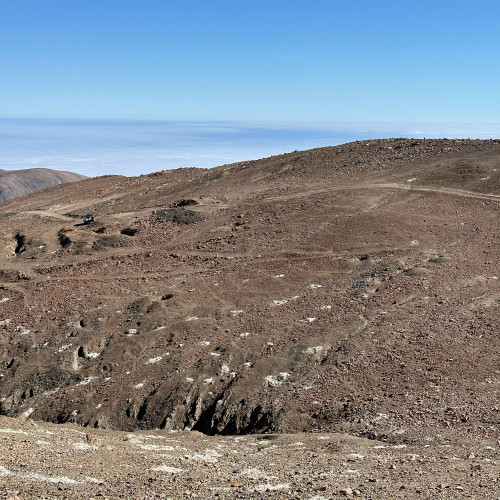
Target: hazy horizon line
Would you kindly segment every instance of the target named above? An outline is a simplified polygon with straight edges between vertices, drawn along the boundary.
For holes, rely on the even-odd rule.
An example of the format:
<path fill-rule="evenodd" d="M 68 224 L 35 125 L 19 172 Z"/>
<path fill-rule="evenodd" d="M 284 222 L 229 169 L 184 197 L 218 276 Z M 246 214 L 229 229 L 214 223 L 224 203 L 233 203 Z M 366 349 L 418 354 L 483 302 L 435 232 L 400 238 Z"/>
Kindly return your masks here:
<path fill-rule="evenodd" d="M 181 123 L 227 123 L 260 124 L 323 124 L 327 125 L 340 124 L 402 124 L 409 125 L 418 124 L 441 125 L 445 124 L 454 125 L 500 125 L 500 120 L 496 121 L 490 120 L 389 120 L 358 120 L 354 119 L 342 120 L 318 120 L 310 119 L 300 120 L 276 119 L 272 120 L 268 119 L 242 119 L 220 118 L 160 118 L 138 117 L 107 117 L 51 116 L 4 116 L 0 115 L 0 120 L 30 120 L 37 121 L 41 120 L 48 121 L 79 121 L 126 122 Z"/>

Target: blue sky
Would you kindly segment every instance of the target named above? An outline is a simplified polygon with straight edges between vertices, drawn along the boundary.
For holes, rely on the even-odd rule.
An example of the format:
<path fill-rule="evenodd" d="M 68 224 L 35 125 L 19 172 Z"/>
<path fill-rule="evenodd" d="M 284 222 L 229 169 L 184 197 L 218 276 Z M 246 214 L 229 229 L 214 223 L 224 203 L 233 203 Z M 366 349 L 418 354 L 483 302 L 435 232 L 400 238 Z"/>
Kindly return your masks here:
<path fill-rule="evenodd" d="M 500 29 L 500 1 L 401 1 L 271 0 L 264 1 L 188 0 L 0 0 L 0 117 L 51 117 L 189 120 L 252 120 L 280 122 L 356 121 L 391 122 L 500 122 Z"/>

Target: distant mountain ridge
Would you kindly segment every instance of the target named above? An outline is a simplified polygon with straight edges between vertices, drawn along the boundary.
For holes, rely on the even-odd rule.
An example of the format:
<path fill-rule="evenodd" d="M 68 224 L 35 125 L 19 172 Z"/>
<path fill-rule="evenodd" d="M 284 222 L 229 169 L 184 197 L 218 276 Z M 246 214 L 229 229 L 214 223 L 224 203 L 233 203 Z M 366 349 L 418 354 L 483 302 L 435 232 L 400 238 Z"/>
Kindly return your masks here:
<path fill-rule="evenodd" d="M 0 169 L 0 202 L 23 195 L 48 187 L 69 182 L 85 179 L 86 176 L 66 171 L 60 171 L 43 168 L 31 168 L 33 169 L 11 170 L 6 170 Z"/>

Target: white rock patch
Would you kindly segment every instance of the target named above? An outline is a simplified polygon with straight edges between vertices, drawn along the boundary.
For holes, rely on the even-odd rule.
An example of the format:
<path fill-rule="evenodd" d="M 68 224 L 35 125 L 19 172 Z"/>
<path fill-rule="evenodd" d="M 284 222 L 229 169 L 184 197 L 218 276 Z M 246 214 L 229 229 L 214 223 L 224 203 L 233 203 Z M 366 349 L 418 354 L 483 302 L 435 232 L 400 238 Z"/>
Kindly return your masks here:
<path fill-rule="evenodd" d="M 99 479 L 88 477 L 82 480 L 75 480 L 70 478 L 66 476 L 47 476 L 42 474 L 30 472 L 26 473 L 19 473 L 13 472 L 2 466 L 0 466 L 0 477 L 11 476 L 15 476 L 24 479 L 44 482 L 68 484 L 73 484 L 96 483 L 103 483 Z"/>
<path fill-rule="evenodd" d="M 267 480 L 277 479 L 277 477 L 275 476 L 271 476 L 261 471 L 257 468 L 250 468 L 252 469 L 247 469 L 242 471 L 241 474 L 244 478 L 245 477 L 256 480 L 264 480 L 269 481 Z"/>
<path fill-rule="evenodd" d="M 311 355 L 314 354 L 316 354 L 324 350 L 324 346 L 312 346 L 314 347 L 310 347 L 304 350 L 303 353 Z"/>
<path fill-rule="evenodd" d="M 73 443 L 72 447 L 76 450 L 83 451 L 93 451 L 98 449 L 99 448 L 95 445 L 91 445 L 87 443 Z"/>
<path fill-rule="evenodd" d="M 254 490 L 258 492 L 265 493 L 263 492 L 270 491 L 276 491 L 283 490 L 291 488 L 290 487 L 289 483 L 278 483 L 280 484 L 273 485 L 269 484 L 265 484 L 257 485 Z"/>
<path fill-rule="evenodd" d="M 29 408 L 29 409 L 22 413 L 21 416 L 25 418 L 27 418 L 35 411 L 34 408 Z"/>
<path fill-rule="evenodd" d="M 184 472 L 184 469 L 173 467 L 165 465 L 163 465 L 156 467 L 152 468 L 153 471 L 162 472 L 166 472 L 174 474 L 177 473 Z"/>
<path fill-rule="evenodd" d="M 204 453 L 196 454 L 191 457 L 192 460 L 202 461 L 210 463 L 216 463 L 218 462 L 218 458 L 222 456 L 222 455 L 215 450 L 207 449 Z"/>
<path fill-rule="evenodd" d="M 146 444 L 142 444 L 141 446 L 140 444 L 140 448 L 144 450 L 163 451 L 174 451 L 175 448 L 173 446 L 163 445 Z"/>
<path fill-rule="evenodd" d="M 316 321 L 317 318 L 315 317 L 309 317 L 302 320 L 300 321 L 303 323 L 309 324 L 311 323 L 315 321 Z"/>
<path fill-rule="evenodd" d="M 90 376 L 85 378 L 76 385 L 86 385 L 90 383 L 98 377 L 92 376 Z"/>
<path fill-rule="evenodd" d="M 161 355 L 153 358 L 151 358 L 145 363 L 146 365 L 150 364 L 154 364 L 162 360 L 163 358 L 163 356 Z"/>
<path fill-rule="evenodd" d="M 0 433 L 8 433 L 17 434 L 28 435 L 29 433 L 25 431 L 20 430 L 16 430 L 8 428 L 3 428 L 5 429 L 0 429 Z"/>
<path fill-rule="evenodd" d="M 265 377 L 265 381 L 268 386 L 271 387 L 276 387 L 282 385 L 286 383 L 290 376 L 289 373 L 283 372 L 282 372 L 277 375 L 269 375 Z"/>
<path fill-rule="evenodd" d="M 277 307 L 275 306 L 280 306 L 285 304 L 289 301 L 286 299 L 283 299 L 279 300 L 273 300 L 271 303 L 272 306 Z"/>
<path fill-rule="evenodd" d="M 70 348 L 73 345 L 70 343 L 66 344 L 65 344 L 60 347 L 57 352 L 61 353 L 62 352 Z"/>

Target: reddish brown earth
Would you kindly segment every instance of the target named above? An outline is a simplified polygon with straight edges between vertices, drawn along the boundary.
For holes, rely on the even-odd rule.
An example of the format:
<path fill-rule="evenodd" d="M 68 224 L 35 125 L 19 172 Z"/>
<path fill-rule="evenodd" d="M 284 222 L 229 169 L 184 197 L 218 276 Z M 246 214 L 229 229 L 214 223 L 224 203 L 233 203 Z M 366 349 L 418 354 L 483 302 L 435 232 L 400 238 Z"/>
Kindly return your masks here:
<path fill-rule="evenodd" d="M 85 179 L 86 177 L 82 175 L 70 172 L 53 170 L 44 168 L 31 168 L 33 169 L 11 170 L 6 170 L 0 169 L 0 202 L 9 199 L 27 194 L 37 190 L 63 183 Z"/>
<path fill-rule="evenodd" d="M 404 487 L 406 474 L 413 479 L 409 489 L 359 491 L 366 498 L 456 498 L 459 493 L 474 498 L 500 498 L 496 465 L 500 418 L 499 311 L 500 141 L 392 139 L 359 142 L 209 169 L 182 169 L 133 178 L 107 176 L 54 187 L 0 204 L 1 249 L 0 266 L 0 413 L 6 416 L 84 425 L 89 435 L 149 429 L 194 430 L 205 434 L 304 433 L 311 456 L 301 456 L 311 473 L 323 464 L 315 435 L 341 432 L 361 439 L 362 447 L 406 451 L 396 475 Z M 341 485 L 331 479 L 324 493 L 314 493 L 312 480 L 272 494 L 302 498 L 339 496 Z M 223 499 L 255 494 L 246 486 L 219 493 Z M 276 460 L 282 472 L 291 458 L 284 444 Z M 334 476 L 348 456 L 341 453 L 329 461 Z M 376 473 L 377 453 L 364 463 L 363 474 Z M 96 223 L 82 226 L 80 216 L 91 211 Z M 105 495 L 126 496 L 125 490 L 111 488 Z M 11 474 L 2 478 L 10 484 L 23 476 Z M 347 482 L 353 490 L 370 479 Z M 216 496 L 214 492 L 202 490 L 201 498 Z M 305 441 L 291 435 L 276 439 Z M 417 467 L 410 455 L 423 457 Z M 204 437 L 216 444 L 223 437 Z"/>

